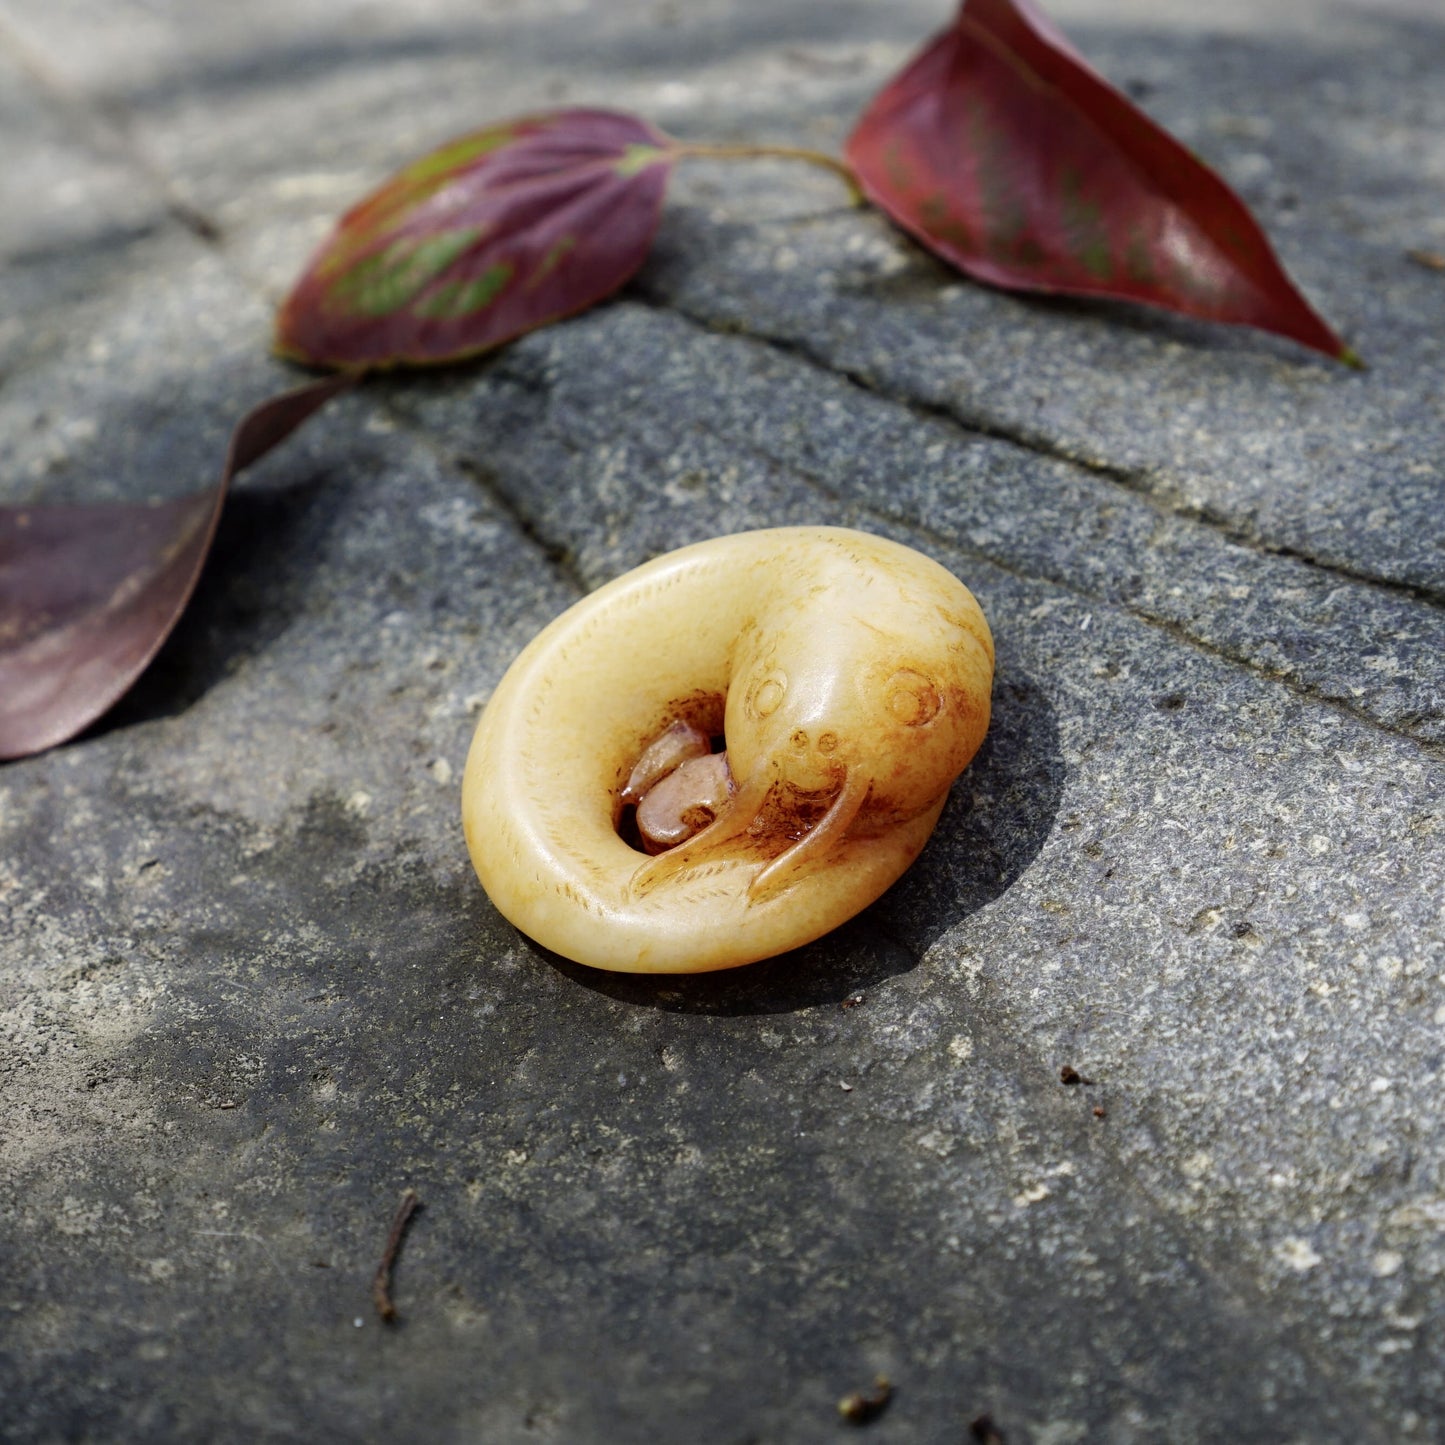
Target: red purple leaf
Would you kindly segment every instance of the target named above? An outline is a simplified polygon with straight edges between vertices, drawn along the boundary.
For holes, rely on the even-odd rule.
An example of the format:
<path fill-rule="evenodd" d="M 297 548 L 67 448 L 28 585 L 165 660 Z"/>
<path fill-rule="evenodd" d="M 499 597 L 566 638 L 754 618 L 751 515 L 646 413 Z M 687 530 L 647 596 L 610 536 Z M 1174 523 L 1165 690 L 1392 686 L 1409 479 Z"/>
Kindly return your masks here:
<path fill-rule="evenodd" d="M 1355 356 L 1296 290 L 1249 211 L 1220 178 L 1093 71 L 1029 0 L 966 0 L 952 26 L 932 41 L 874 100 L 849 138 L 846 152 L 870 199 L 938 255 L 978 279 L 1005 287 L 1103 296 L 1155 304 L 1207 320 L 1250 324 L 1351 362 Z"/>
<path fill-rule="evenodd" d="M 202 491 L 156 504 L 115 504 L 0 507 L 0 760 L 27 756 L 68 740 L 107 710 L 134 682 L 166 639 L 189 599 L 208 552 L 231 477 L 265 454 L 354 379 L 330 378 L 271 398 L 247 414 L 234 430 L 220 481 Z"/>
<path fill-rule="evenodd" d="M 314 256 L 282 308 L 277 325 L 277 350 L 304 363 L 350 368 L 450 361 L 487 350 L 534 328 L 584 309 L 617 290 L 639 268 L 652 242 L 674 159 L 674 142 L 639 118 L 602 110 L 565 110 L 508 122 L 459 138 L 401 171 L 345 215 Z"/>

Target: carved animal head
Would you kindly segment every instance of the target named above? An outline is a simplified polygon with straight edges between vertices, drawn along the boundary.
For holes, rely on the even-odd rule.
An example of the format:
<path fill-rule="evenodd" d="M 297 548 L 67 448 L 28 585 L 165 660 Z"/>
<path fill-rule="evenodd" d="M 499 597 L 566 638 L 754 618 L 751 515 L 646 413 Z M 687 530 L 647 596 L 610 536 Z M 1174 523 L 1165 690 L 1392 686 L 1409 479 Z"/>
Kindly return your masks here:
<path fill-rule="evenodd" d="M 831 606 L 809 608 L 807 623 L 749 632 L 740 642 L 727 703 L 725 726 L 730 767 L 741 784 L 765 771 L 803 792 L 839 790 L 846 778 L 869 781 L 868 814 L 905 819 L 935 802 L 974 754 L 987 728 L 993 657 L 991 639 L 968 591 L 940 567 L 924 580 L 901 571 L 895 562 L 888 572 L 856 566 L 830 580 Z"/>

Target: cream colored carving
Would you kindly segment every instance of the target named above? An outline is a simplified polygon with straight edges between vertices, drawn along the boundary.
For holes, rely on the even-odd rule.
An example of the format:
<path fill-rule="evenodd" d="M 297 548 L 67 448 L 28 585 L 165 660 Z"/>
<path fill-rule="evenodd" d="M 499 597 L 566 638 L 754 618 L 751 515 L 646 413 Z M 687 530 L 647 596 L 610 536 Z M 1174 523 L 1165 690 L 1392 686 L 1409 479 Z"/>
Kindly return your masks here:
<path fill-rule="evenodd" d="M 701 972 L 745 964 L 802 945 L 838 925 L 879 896 L 917 856 L 937 820 L 952 782 L 976 752 L 988 725 L 993 662 L 992 636 L 973 596 L 950 572 L 913 550 L 869 534 L 835 527 L 768 529 L 714 539 L 663 556 L 599 589 L 546 627 L 513 662 L 486 708 L 470 749 L 462 793 L 463 826 L 476 871 L 494 904 L 514 924 L 548 949 L 597 968 L 633 972 Z M 724 735 L 735 791 L 708 828 L 651 860 L 625 843 L 616 830 L 629 773 L 650 745 L 678 719 Z"/>

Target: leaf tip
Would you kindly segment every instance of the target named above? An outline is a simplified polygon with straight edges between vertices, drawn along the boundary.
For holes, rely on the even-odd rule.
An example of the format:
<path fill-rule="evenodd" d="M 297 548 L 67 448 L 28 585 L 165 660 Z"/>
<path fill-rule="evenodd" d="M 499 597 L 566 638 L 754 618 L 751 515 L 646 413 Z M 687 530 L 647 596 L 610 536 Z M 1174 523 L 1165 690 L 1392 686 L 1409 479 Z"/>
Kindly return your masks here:
<path fill-rule="evenodd" d="M 290 338 L 282 326 L 278 325 L 272 336 L 269 351 L 277 360 L 315 372 L 329 373 L 340 376 L 349 376 L 359 381 L 370 369 L 366 363 L 350 362 L 325 356 L 307 348 L 303 343 Z"/>
<path fill-rule="evenodd" d="M 1349 344 L 1343 342 L 1336 358 L 1351 369 L 1362 372 L 1368 371 L 1369 367 L 1365 360 Z"/>
<path fill-rule="evenodd" d="M 295 340 L 290 322 L 291 304 L 289 298 L 276 315 L 273 325 L 269 348 L 270 354 L 279 360 L 303 366 L 313 367 L 318 364 L 305 347 Z"/>
<path fill-rule="evenodd" d="M 306 353 L 289 343 L 281 335 L 274 335 L 270 347 L 270 354 L 277 359 L 289 363 L 305 366 L 311 366 L 315 364 Z"/>

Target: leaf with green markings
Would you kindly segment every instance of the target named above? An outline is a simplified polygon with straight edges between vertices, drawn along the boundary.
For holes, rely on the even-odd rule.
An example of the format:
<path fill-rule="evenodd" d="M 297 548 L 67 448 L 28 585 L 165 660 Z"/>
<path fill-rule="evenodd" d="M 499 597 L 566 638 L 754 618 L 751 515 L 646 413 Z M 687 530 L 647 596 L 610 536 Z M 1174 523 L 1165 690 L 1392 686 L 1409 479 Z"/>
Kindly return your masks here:
<path fill-rule="evenodd" d="M 933 40 L 875 98 L 848 140 L 847 153 L 869 199 L 939 256 L 976 278 L 1004 287 L 1103 296 L 1149 303 L 1208 320 L 1247 324 L 1281 334 L 1350 363 L 1358 360 L 1291 283 L 1257 222 L 1224 181 L 1092 70 L 1030 0 L 965 0 L 952 26 Z"/>
<path fill-rule="evenodd" d="M 675 142 L 640 119 L 611 111 L 574 109 L 542 114 L 493 126 L 455 140 L 404 169 L 346 214 L 309 263 L 281 310 L 277 325 L 277 350 L 304 363 L 350 369 L 446 362 L 482 352 L 547 323 L 582 310 L 618 290 L 637 271 L 651 245 L 676 153 Z"/>

